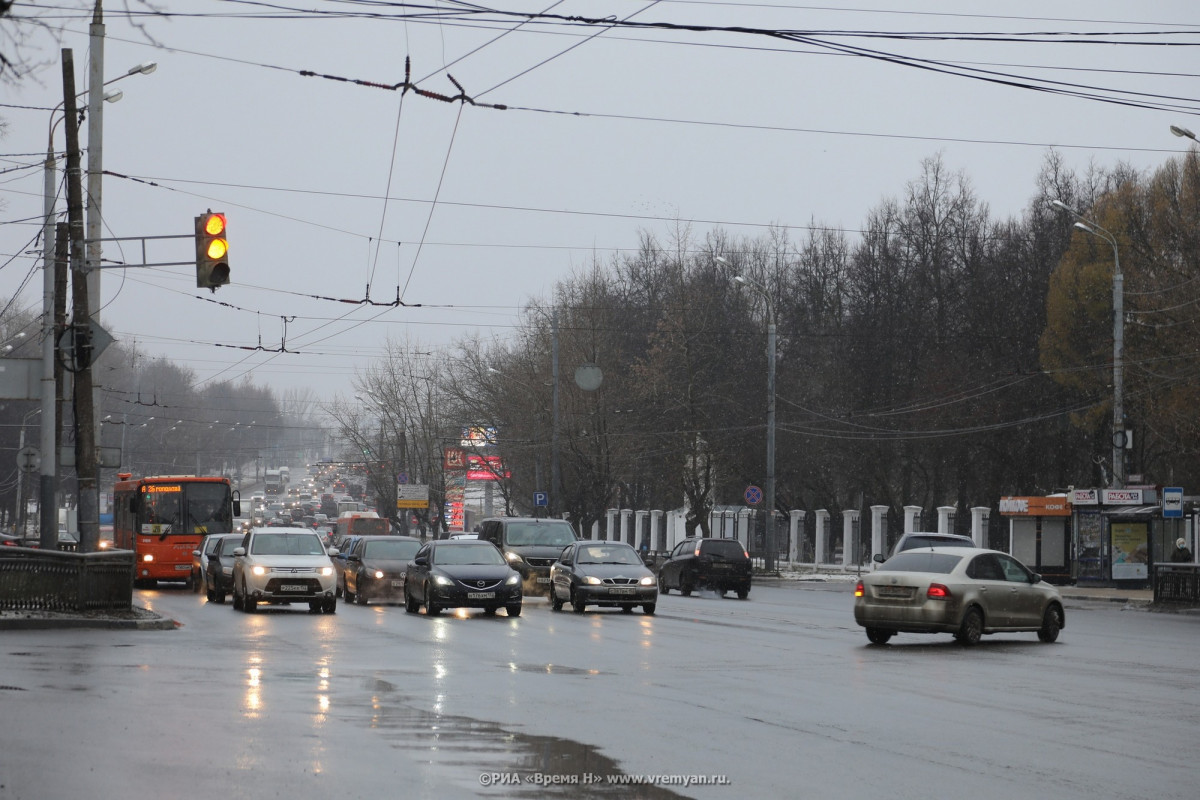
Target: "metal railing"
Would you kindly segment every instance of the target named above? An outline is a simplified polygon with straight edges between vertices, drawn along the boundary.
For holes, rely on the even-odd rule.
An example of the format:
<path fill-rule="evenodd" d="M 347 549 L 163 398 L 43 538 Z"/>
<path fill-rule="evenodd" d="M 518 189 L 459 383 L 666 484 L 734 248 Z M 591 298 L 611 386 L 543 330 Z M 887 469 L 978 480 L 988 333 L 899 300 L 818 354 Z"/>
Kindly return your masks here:
<path fill-rule="evenodd" d="M 1200 604 L 1200 564 L 1156 563 L 1154 571 L 1153 592 L 1153 602 L 1158 603 Z"/>
<path fill-rule="evenodd" d="M 109 551 L 90 553 L 60 552 L 29 548 L 3 547 L 0 551 L 0 609 L 75 610 L 130 609 L 132 604 L 135 557 L 132 551 Z"/>

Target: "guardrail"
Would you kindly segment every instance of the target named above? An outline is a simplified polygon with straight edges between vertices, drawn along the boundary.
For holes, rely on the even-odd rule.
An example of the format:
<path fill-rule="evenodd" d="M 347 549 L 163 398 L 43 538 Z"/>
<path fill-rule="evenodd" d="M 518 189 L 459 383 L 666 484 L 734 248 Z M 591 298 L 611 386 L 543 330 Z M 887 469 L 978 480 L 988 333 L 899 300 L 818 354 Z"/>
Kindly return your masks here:
<path fill-rule="evenodd" d="M 1177 603 L 1200 604 L 1200 564 L 1156 563 L 1154 572 L 1153 599 L 1155 603 Z"/>
<path fill-rule="evenodd" d="M 135 556 L 132 551 L 109 551 L 90 553 L 61 552 L 29 548 L 3 547 L 0 551 L 0 609 L 72 610 L 127 609 L 132 607 Z"/>

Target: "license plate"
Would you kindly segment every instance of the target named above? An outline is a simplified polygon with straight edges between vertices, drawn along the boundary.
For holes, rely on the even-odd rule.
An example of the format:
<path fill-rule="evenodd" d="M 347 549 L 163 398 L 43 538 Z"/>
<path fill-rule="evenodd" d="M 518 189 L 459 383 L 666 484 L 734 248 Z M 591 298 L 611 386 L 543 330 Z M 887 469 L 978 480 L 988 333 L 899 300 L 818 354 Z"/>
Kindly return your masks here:
<path fill-rule="evenodd" d="M 279 589 L 284 592 L 302 592 L 306 591 L 308 587 L 306 585 L 290 584 L 282 584 Z"/>
<path fill-rule="evenodd" d="M 495 599 L 495 592 L 468 592 L 467 597 L 470 599 Z"/>
<path fill-rule="evenodd" d="M 174 568 L 177 571 L 189 571 L 192 569 L 192 565 L 177 564 Z"/>
<path fill-rule="evenodd" d="M 636 590 L 631 587 L 619 587 L 610 589 L 610 594 L 617 595 L 634 595 Z"/>
<path fill-rule="evenodd" d="M 546 584 L 550 583 L 550 579 L 547 575 L 547 577 L 538 577 L 536 580 L 537 583 L 542 584 Z"/>
<path fill-rule="evenodd" d="M 731 569 L 731 565 L 727 563 L 714 563 L 712 566 L 713 569 L 718 570 L 726 570 Z"/>
<path fill-rule="evenodd" d="M 401 580 L 392 580 L 391 584 L 393 588 L 402 588 L 405 582 Z"/>
<path fill-rule="evenodd" d="M 876 588 L 876 594 L 881 597 L 906 598 L 910 596 L 911 592 L 910 587 L 897 586 L 880 586 Z"/>

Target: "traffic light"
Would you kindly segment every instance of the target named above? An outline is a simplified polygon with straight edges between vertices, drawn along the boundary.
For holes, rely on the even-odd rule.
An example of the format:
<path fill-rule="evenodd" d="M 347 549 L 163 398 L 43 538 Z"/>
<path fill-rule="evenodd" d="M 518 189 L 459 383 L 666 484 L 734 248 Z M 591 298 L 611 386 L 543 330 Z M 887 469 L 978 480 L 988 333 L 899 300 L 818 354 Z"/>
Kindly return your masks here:
<path fill-rule="evenodd" d="M 208 211 L 195 218 L 196 274 L 198 288 L 209 288 L 214 292 L 218 287 L 229 283 L 230 271 L 228 260 L 228 246 L 225 214 Z"/>

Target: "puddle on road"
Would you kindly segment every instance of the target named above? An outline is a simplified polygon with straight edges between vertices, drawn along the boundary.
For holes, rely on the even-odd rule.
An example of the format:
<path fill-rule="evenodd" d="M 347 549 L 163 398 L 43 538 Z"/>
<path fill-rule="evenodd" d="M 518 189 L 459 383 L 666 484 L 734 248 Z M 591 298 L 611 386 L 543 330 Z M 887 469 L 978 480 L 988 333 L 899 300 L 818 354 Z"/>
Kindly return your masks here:
<path fill-rule="evenodd" d="M 596 800 L 600 798 L 629 798 L 633 800 L 665 800 L 688 797 L 660 786 L 610 783 L 608 778 L 625 775 L 618 762 L 601 754 L 594 746 L 571 740 L 513 732 L 494 722 L 424 711 L 405 704 L 389 682 L 375 678 L 367 681 L 366 688 L 377 693 L 370 726 L 384 735 L 393 747 L 412 753 L 427 763 L 465 771 L 473 784 L 480 775 L 497 775 L 491 786 L 479 786 L 480 795 L 519 798 L 569 797 L 575 800 Z M 576 783 L 556 785 L 532 783 L 536 776 L 576 776 Z M 519 776 L 520 784 L 515 784 L 511 776 Z M 584 776 L 595 776 L 589 783 Z"/>

